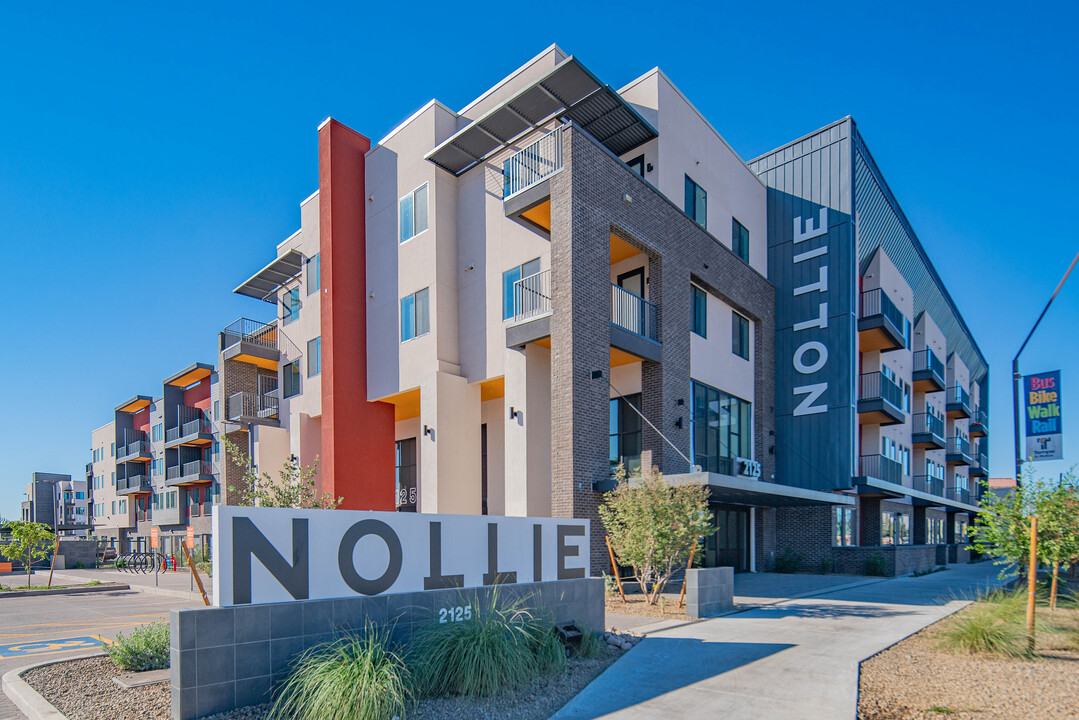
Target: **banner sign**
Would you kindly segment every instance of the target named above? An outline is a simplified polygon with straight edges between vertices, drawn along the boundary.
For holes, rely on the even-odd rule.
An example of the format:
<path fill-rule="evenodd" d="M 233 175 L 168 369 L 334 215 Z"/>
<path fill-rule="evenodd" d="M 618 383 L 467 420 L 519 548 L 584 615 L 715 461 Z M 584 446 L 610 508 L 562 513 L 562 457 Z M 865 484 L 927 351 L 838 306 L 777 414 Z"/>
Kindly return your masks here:
<path fill-rule="evenodd" d="M 365 511 L 262 508 L 216 505 L 212 514 L 213 603 L 222 606 L 402 593 L 450 588 L 538 582 L 588 577 L 590 573 L 589 520 L 574 519 L 453 515 Z"/>
<path fill-rule="evenodd" d="M 1026 416 L 1026 455 L 1029 460 L 1040 461 L 1062 459 L 1062 431 L 1060 371 L 1054 371 L 1025 376 Z"/>

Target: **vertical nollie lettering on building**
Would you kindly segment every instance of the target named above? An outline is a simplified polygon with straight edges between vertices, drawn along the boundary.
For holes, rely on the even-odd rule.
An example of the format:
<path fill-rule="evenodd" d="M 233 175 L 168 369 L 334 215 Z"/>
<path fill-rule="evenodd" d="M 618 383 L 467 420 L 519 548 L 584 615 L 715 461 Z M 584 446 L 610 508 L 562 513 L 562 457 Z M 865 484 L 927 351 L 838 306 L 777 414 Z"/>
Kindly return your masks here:
<path fill-rule="evenodd" d="M 820 372 L 827 364 L 829 351 L 826 345 L 819 339 L 809 339 L 797 346 L 791 362 L 798 373 L 807 376 Z M 820 258 L 822 263 L 817 270 L 818 281 L 794 288 L 793 293 L 794 298 L 814 291 L 827 297 L 828 289 L 828 244 L 795 254 L 793 260 L 794 265 Z M 793 409 L 793 416 L 803 416 L 828 412 L 828 403 L 816 404 L 828 389 L 827 381 L 796 386 L 792 389 L 796 399 L 803 396 Z M 814 238 L 825 236 L 828 231 L 828 209 L 822 206 L 816 226 L 812 217 L 803 221 L 802 215 L 793 219 L 793 241 L 795 245 Z M 818 315 L 793 324 L 793 331 L 797 333 L 828 328 L 828 303 L 826 299 L 818 304 Z"/>
<path fill-rule="evenodd" d="M 352 525 L 343 536 L 339 547 L 338 560 L 341 577 L 352 590 L 364 595 L 376 595 L 386 591 L 395 583 L 401 571 L 403 562 L 402 546 L 399 537 L 390 526 L 380 520 L 366 519 Z M 387 567 L 381 576 L 373 580 L 364 579 L 355 568 L 354 561 L 355 546 L 365 535 L 376 535 L 385 543 L 388 553 Z"/>
<path fill-rule="evenodd" d="M 584 568 L 566 568 L 566 559 L 579 556 L 580 550 L 579 546 L 569 546 L 566 542 L 568 537 L 585 536 L 585 528 L 581 526 L 559 525 L 557 527 L 557 580 L 582 578 L 586 577 Z"/>

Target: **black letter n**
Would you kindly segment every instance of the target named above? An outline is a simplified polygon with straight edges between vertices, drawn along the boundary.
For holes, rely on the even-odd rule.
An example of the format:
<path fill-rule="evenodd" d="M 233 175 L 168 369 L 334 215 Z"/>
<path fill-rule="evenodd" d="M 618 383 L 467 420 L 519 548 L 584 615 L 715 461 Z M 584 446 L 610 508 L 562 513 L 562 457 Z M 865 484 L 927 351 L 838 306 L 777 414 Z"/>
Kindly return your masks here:
<path fill-rule="evenodd" d="M 250 604 L 252 600 L 251 560 L 253 555 L 289 593 L 296 600 L 308 599 L 309 592 L 308 519 L 292 519 L 292 561 L 291 566 L 248 517 L 233 517 L 233 604 Z"/>

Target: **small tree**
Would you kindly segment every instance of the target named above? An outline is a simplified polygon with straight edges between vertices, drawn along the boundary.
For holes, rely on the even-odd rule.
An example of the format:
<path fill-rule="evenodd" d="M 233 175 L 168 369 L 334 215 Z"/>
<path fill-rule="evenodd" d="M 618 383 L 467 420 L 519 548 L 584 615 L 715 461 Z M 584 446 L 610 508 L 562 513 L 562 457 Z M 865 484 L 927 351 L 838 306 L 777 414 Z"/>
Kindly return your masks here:
<path fill-rule="evenodd" d="M 678 567 L 685 563 L 697 539 L 713 532 L 708 509 L 708 488 L 698 485 L 670 485 L 656 468 L 628 479 L 623 467 L 618 469 L 619 485 L 607 495 L 598 510 L 608 534 L 615 554 L 621 562 L 630 567 L 649 604 L 656 604 L 670 578 Z"/>
<path fill-rule="evenodd" d="M 243 485 L 240 489 L 230 486 L 230 490 L 240 493 L 240 505 L 265 507 L 319 509 L 336 509 L 343 501 L 343 497 L 337 499 L 320 491 L 316 477 L 318 473 L 318 457 L 311 466 L 302 466 L 295 456 L 290 456 L 283 464 L 276 481 L 267 473 L 257 474 L 247 454 L 231 441 L 223 440 L 226 453 L 238 466 L 244 469 Z"/>
<path fill-rule="evenodd" d="M 0 547 L 0 554 L 13 561 L 17 560 L 23 563 L 27 574 L 27 587 L 31 584 L 32 563 L 37 560 L 43 560 L 48 556 L 56 537 L 49 527 L 42 523 L 19 521 L 11 521 L 6 524 L 12 538 L 9 543 Z"/>
<path fill-rule="evenodd" d="M 1039 559 L 1052 567 L 1052 578 L 1050 598 L 1050 607 L 1055 609 L 1057 600 L 1059 572 L 1061 566 L 1069 566 L 1079 560 L 1079 493 L 1074 472 L 1070 471 L 1056 487 L 1046 486 L 1038 498 L 1036 512 L 1039 519 L 1038 536 L 1038 551 Z"/>

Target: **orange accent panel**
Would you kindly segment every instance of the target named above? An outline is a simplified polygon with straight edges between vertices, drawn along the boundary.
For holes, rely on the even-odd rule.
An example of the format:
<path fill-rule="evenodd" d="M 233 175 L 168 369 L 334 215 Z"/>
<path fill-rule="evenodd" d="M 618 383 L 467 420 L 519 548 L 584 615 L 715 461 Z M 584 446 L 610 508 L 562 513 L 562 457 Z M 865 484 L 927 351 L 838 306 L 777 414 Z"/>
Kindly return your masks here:
<path fill-rule="evenodd" d="M 278 362 L 273 360 L 258 357 L 246 354 L 240 354 L 230 359 L 255 365 L 261 368 L 277 372 L 278 368 Z"/>
<path fill-rule="evenodd" d="M 610 234 L 610 261 L 611 265 L 639 254 L 642 254 L 640 250 L 614 235 Z"/>
<path fill-rule="evenodd" d="M 481 392 L 481 402 L 485 402 L 494 399 L 503 398 L 505 393 L 505 384 L 504 377 L 501 377 L 481 382 L 480 386 Z"/>
<path fill-rule="evenodd" d="M 384 398 L 382 402 L 390 404 L 394 406 L 395 416 L 395 422 L 409 419 L 419 417 L 420 413 L 420 391 L 418 388 L 413 390 L 408 391 Z"/>
<path fill-rule="evenodd" d="M 124 407 L 120 408 L 119 412 L 135 413 L 147 407 L 151 402 L 147 400 L 137 400 Z"/>
<path fill-rule="evenodd" d="M 170 385 L 178 387 L 186 387 L 210 375 L 212 371 L 206 368 L 198 368 L 190 372 L 173 381 Z"/>
<path fill-rule="evenodd" d="M 616 367 L 626 365 L 636 362 L 641 362 L 641 358 L 626 352 L 617 348 L 611 347 L 610 350 L 610 367 Z"/>
<path fill-rule="evenodd" d="M 330 118 L 318 130 L 319 156 L 319 197 L 321 298 L 322 378 L 321 491 L 342 499 L 343 509 L 395 510 L 395 479 L 394 406 L 386 402 L 367 402 L 366 229 L 365 153 L 370 149 L 371 140 Z"/>
<path fill-rule="evenodd" d="M 535 341 L 536 345 L 547 348 L 547 349 L 551 349 L 551 340 L 549 336 Z"/>
<path fill-rule="evenodd" d="M 526 211 L 521 213 L 522 217 L 543 228 L 549 232 L 551 227 L 551 203 L 549 199 Z"/>

